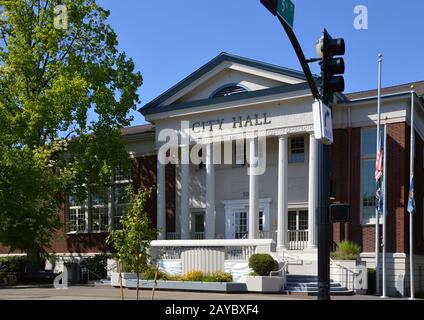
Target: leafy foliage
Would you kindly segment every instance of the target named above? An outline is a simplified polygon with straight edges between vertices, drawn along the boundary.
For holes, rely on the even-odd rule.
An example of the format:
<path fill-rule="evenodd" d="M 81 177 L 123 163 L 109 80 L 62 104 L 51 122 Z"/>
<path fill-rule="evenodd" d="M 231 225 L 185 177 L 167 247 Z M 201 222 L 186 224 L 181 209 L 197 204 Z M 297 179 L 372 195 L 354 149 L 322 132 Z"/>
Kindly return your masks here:
<path fill-rule="evenodd" d="M 271 255 L 267 254 L 253 254 L 249 259 L 249 267 L 253 270 L 255 275 L 262 276 L 269 276 L 269 275 L 271 271 L 275 271 L 278 269 L 278 265 L 277 261 L 275 261 Z"/>
<path fill-rule="evenodd" d="M 87 186 L 92 182 L 108 183 L 110 170 L 118 163 L 130 164 L 124 161 L 128 158 L 119 131 L 130 124 L 129 112 L 139 101 L 137 90 L 142 83 L 142 77 L 135 69 L 133 61 L 127 58 L 125 52 L 119 52 L 116 34 L 106 22 L 109 12 L 98 6 L 94 0 L 0 0 L 0 215 L 0 242 L 12 250 L 22 250 L 28 253 L 29 260 L 39 260 L 41 254 L 46 254 L 48 246 L 55 231 L 60 225 L 56 210 L 63 201 L 63 197 L 57 197 L 62 192 L 69 192 L 77 186 L 75 192 L 80 198 L 84 197 Z M 59 5 L 65 5 L 67 10 L 67 28 L 55 28 L 55 8 Z"/>
<path fill-rule="evenodd" d="M 220 272 L 215 272 L 210 274 L 206 274 L 201 271 L 197 270 L 193 270 L 183 275 L 169 275 L 163 272 L 159 271 L 157 275 L 157 280 L 180 281 L 206 282 L 232 282 L 233 278 L 230 273 Z M 152 267 L 148 267 L 143 273 L 143 278 L 147 280 L 153 280 L 155 276 L 156 269 Z"/>
<path fill-rule="evenodd" d="M 156 268 L 151 266 L 147 266 L 143 271 L 143 279 L 150 280 L 154 280 L 156 271 L 157 270 Z M 165 273 L 159 270 L 158 271 L 157 276 L 157 280 L 168 280 L 169 276 Z"/>
<path fill-rule="evenodd" d="M 112 244 L 116 251 L 118 260 L 124 265 L 126 270 L 132 272 L 140 273 L 148 267 L 148 251 L 151 241 L 156 239 L 158 232 L 150 227 L 150 220 L 146 211 L 146 202 L 151 195 L 153 190 L 152 188 L 144 188 L 134 192 L 131 186 L 127 190 L 127 200 L 128 206 L 127 211 L 122 220 L 123 230 L 111 230 L 107 240 L 108 243 Z"/>
<path fill-rule="evenodd" d="M 209 275 L 204 276 L 203 280 L 201 281 L 206 282 L 223 282 L 221 283 L 228 282 L 232 282 L 233 280 L 233 278 L 231 274 L 230 273 L 220 272 L 216 272 Z"/>
<path fill-rule="evenodd" d="M 361 247 L 357 244 L 353 242 L 347 241 L 343 241 L 339 243 L 336 251 L 331 253 L 331 258 L 335 260 L 357 260 L 359 256 L 361 249 Z"/>
<path fill-rule="evenodd" d="M 27 260 L 27 256 L 10 256 L 6 257 L 0 257 L 0 270 L 1 270 L 6 273 L 24 272 Z"/>

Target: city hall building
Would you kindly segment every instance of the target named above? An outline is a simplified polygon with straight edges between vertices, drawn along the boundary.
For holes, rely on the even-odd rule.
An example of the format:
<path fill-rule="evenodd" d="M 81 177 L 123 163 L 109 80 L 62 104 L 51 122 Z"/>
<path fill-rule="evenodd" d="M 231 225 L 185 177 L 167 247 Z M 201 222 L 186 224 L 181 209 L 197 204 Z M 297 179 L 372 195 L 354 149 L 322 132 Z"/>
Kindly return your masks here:
<path fill-rule="evenodd" d="M 76 204 L 69 198 L 60 212 L 64 225 L 52 247 L 53 252 L 59 256 L 75 257 L 112 251 L 104 241 L 109 227 L 119 228 L 119 218 L 125 213 L 125 204 L 121 200 L 125 186 L 157 186 L 157 193 L 149 200 L 148 209 L 153 225 L 161 231 L 156 245 L 171 248 L 199 246 L 237 246 L 243 243 L 270 243 L 269 250 L 275 258 L 290 262 L 288 272 L 300 274 L 317 274 L 317 198 L 318 190 L 317 141 L 314 135 L 312 106 L 313 98 L 303 73 L 226 53 L 222 53 L 139 110 L 149 124 L 124 129 L 122 134 L 134 163 L 131 174 L 116 170 L 112 186 L 104 190 L 92 190 L 85 204 Z M 361 245 L 360 261 L 370 268 L 375 266 L 375 184 L 377 100 L 377 90 L 336 95 L 333 111 L 334 140 L 331 157 L 331 176 L 332 202 L 349 203 L 351 207 L 351 222 L 333 224 L 332 229 L 333 249 L 341 240 L 349 240 Z M 409 219 L 408 213 L 411 97 L 411 83 L 382 89 L 382 125 L 387 124 L 387 239 L 388 293 L 393 294 L 407 294 L 409 287 Z M 415 290 L 424 291 L 424 178 L 424 82 L 415 83 L 415 189 L 416 210 L 414 214 Z M 257 174 L 249 174 L 250 164 L 257 156 L 265 169 Z M 177 146 L 162 152 L 172 139 L 177 139 Z"/>

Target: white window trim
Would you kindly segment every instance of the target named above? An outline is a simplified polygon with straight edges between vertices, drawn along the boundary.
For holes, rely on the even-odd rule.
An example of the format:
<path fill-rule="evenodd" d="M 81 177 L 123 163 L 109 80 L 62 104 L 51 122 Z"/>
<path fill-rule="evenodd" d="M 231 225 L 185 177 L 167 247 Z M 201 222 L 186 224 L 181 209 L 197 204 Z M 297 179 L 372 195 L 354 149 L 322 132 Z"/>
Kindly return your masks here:
<path fill-rule="evenodd" d="M 247 211 L 247 223 L 249 223 L 249 203 L 248 199 L 244 199 L 240 200 L 227 200 L 221 201 L 224 206 L 225 214 L 225 239 L 235 239 L 235 226 L 234 217 L 236 211 Z M 272 200 L 271 198 L 265 198 L 259 200 L 259 211 L 263 211 L 263 232 L 270 232 L 270 204 Z"/>

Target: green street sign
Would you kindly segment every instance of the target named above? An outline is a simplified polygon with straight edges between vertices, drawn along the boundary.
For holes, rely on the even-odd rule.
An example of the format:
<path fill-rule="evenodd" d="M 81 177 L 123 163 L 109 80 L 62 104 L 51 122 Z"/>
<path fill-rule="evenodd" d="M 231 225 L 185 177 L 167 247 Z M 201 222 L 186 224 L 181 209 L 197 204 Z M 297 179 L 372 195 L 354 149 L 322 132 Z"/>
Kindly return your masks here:
<path fill-rule="evenodd" d="M 278 0 L 277 13 L 284 21 L 286 21 L 293 29 L 294 21 L 295 6 L 291 0 Z"/>

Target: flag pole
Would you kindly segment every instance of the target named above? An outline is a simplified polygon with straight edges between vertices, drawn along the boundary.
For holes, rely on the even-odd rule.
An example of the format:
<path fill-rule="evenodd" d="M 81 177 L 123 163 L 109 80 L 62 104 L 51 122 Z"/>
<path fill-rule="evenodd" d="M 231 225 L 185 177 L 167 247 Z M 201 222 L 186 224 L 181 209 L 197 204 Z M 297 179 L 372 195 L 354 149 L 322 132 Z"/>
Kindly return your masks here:
<path fill-rule="evenodd" d="M 382 294 L 382 298 L 387 298 L 386 291 L 387 286 L 386 273 L 386 266 L 387 234 L 386 232 L 387 228 L 387 117 L 384 127 L 384 143 L 383 176 L 383 215 L 382 217 L 383 221 L 383 225 L 382 256 Z"/>
<path fill-rule="evenodd" d="M 412 84 L 411 89 L 411 131 L 410 154 L 410 178 L 411 180 L 409 193 L 414 192 L 415 187 L 412 183 L 414 176 L 414 163 L 415 147 L 414 112 L 414 100 L 415 96 L 414 87 Z M 409 252 L 410 256 L 410 298 L 412 301 L 415 297 L 414 296 L 414 257 L 413 234 L 413 212 L 414 206 L 412 206 L 412 209 L 409 215 L 409 244 L 410 248 Z M 410 200 L 414 201 L 414 197 L 410 195 Z"/>
<path fill-rule="evenodd" d="M 380 293 L 380 263 L 379 254 L 380 250 L 379 249 L 380 244 L 379 219 L 379 214 L 378 203 L 376 207 L 375 230 L 375 253 L 376 275 L 376 294 L 379 295 Z M 376 157 L 380 151 L 379 149 L 380 135 L 381 110 L 381 99 L 382 65 L 382 56 L 381 52 L 378 56 L 378 104 L 377 109 L 378 113 L 377 128 L 377 150 Z M 376 183 L 378 190 L 378 180 Z"/>

